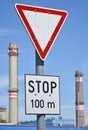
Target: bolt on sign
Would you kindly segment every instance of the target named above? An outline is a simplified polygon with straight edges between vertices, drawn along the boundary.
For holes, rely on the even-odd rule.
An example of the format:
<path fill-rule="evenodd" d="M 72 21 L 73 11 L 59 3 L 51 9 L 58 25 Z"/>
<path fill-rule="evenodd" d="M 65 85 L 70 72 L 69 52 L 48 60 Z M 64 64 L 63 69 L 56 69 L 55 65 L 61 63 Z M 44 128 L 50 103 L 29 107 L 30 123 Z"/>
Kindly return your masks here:
<path fill-rule="evenodd" d="M 63 24 L 65 21 L 68 14 L 67 12 L 63 10 L 59 10 L 47 8 L 40 7 L 28 5 L 20 4 L 15 4 L 15 6 L 16 10 L 20 17 L 22 21 L 22 22 L 26 29 L 30 38 L 31 38 L 33 44 L 39 55 L 42 60 L 46 60 L 45 59 L 49 52 L 57 36 L 61 29 Z"/>

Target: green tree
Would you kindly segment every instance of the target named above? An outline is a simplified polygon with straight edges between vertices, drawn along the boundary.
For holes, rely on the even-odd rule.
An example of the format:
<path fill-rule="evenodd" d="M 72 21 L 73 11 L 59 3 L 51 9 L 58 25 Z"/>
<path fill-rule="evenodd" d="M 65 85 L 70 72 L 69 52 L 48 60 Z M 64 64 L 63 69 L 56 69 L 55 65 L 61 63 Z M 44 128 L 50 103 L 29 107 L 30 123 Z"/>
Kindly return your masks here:
<path fill-rule="evenodd" d="M 0 119 L 0 123 L 6 123 L 6 120 Z"/>

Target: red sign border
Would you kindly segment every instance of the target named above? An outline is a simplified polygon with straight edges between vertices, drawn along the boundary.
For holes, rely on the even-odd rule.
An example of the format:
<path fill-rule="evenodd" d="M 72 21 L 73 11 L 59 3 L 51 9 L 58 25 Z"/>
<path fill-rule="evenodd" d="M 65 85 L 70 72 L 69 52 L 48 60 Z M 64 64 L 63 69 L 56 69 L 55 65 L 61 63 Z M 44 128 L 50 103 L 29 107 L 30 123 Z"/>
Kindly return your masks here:
<path fill-rule="evenodd" d="M 60 31 L 63 24 L 68 14 L 66 11 L 61 10 L 57 10 L 46 8 L 39 7 L 35 6 L 20 4 L 15 4 L 15 7 L 24 25 L 28 33 L 28 34 L 30 37 L 39 55 L 42 60 L 44 60 L 46 57 L 50 49 L 53 44 L 53 42 L 54 42 L 57 35 Z M 42 50 L 39 43 L 38 44 L 38 40 L 37 40 L 35 35 L 31 27 L 29 22 L 27 20 L 22 10 L 27 10 L 43 13 L 45 13 L 57 15 L 61 15 L 61 18 L 56 27 L 50 38 L 50 39 L 47 44 L 43 52 Z"/>

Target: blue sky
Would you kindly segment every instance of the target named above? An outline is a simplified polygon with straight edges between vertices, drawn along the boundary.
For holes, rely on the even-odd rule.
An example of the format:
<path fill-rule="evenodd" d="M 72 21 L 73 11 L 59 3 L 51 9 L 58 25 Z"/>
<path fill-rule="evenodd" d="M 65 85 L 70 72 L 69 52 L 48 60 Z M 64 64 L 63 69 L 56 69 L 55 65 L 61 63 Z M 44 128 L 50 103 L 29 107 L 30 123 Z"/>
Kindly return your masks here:
<path fill-rule="evenodd" d="M 25 113 L 25 102 L 24 95 L 25 97 L 24 88 L 24 74 L 35 74 L 35 50 L 33 45 L 14 7 L 15 2 L 16 3 L 27 4 L 35 6 L 39 6 L 49 8 L 64 10 L 68 11 L 68 16 L 60 32 L 55 41 L 53 46 L 50 51 L 45 61 L 43 62 L 45 63 L 44 68 L 44 74 L 47 75 L 55 75 L 60 76 L 60 85 L 61 107 L 61 115 L 65 118 L 74 118 L 75 120 L 75 79 L 74 74 L 75 76 L 75 70 L 80 70 L 84 73 L 83 80 L 84 101 L 85 103 L 85 115 L 87 125 L 88 123 L 88 101 L 87 97 L 88 87 L 88 80 L 87 82 L 88 74 L 88 36 L 87 38 L 88 32 L 88 14 L 87 16 L 88 8 L 88 0 L 78 0 L 74 1 L 68 0 L 62 0 L 64 1 L 56 0 L 25 0 L 25 2 L 22 2 L 22 0 L 18 0 L 10 1 L 3 0 L 3 2 L 0 2 L 0 69 L 0 106 L 4 106 L 8 108 L 8 94 L 9 82 L 8 84 L 9 76 L 9 60 L 8 51 L 9 43 L 13 42 L 17 43 L 19 48 L 18 65 L 18 75 L 19 79 L 18 83 L 19 91 L 19 120 L 35 119 L 35 116 L 26 116 Z"/>

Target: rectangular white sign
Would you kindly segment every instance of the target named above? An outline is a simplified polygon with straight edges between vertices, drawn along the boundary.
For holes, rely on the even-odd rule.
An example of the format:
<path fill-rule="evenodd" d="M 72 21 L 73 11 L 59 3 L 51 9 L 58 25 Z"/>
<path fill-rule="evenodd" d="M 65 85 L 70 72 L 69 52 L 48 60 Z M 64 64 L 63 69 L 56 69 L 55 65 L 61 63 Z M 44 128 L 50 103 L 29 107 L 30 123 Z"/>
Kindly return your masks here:
<path fill-rule="evenodd" d="M 59 83 L 60 81 L 60 77 L 52 76 L 48 76 L 32 75 L 27 75 L 26 73 L 25 78 L 25 86 L 26 84 L 25 95 L 26 105 L 25 110 L 26 114 L 60 114 L 60 87 Z"/>

